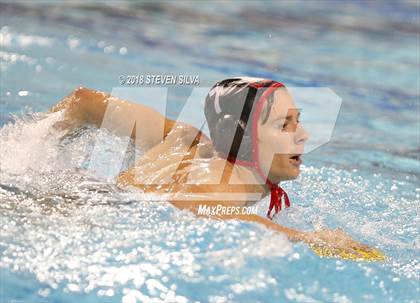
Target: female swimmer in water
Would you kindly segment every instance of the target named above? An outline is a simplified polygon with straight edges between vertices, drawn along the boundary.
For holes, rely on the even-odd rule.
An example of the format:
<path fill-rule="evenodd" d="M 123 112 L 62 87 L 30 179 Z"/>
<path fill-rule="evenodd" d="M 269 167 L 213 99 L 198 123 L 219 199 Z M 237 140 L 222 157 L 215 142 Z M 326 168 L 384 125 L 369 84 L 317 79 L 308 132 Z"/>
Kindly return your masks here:
<path fill-rule="evenodd" d="M 143 156 L 133 167 L 119 175 L 118 182 L 121 186 L 136 186 L 147 192 L 170 193 L 172 198 L 170 202 L 180 209 L 188 209 L 200 217 L 199 208 L 204 205 L 211 208 L 220 205 L 227 207 L 242 207 L 251 205 L 271 193 L 271 201 L 266 218 L 253 214 L 244 214 L 240 211 L 213 214 L 217 219 L 234 219 L 261 223 L 270 229 L 286 234 L 292 241 L 305 241 L 321 256 L 340 256 L 344 258 L 361 258 L 380 261 L 383 257 L 380 252 L 353 240 L 340 230 L 298 231 L 280 225 L 272 221 L 272 215 L 280 211 L 283 197 L 287 208 L 290 204 L 287 195 L 278 184 L 282 181 L 296 179 L 300 171 L 301 158 L 308 135 L 299 122 L 299 113 L 291 96 L 283 84 L 275 81 L 253 78 L 238 77 L 221 81 L 215 84 L 207 95 L 205 105 L 205 113 L 210 132 L 209 139 L 201 131 L 186 123 L 170 120 L 148 107 L 116 98 L 104 93 L 84 88 L 77 89 L 52 108 L 52 112 L 64 110 L 64 117 L 59 127 L 76 127 L 85 123 L 94 124 L 99 127 L 106 127 L 117 134 L 126 135 L 128 127 L 137 146 L 145 151 Z M 106 110 L 108 115 L 112 116 L 112 127 L 103 122 Z M 131 133 L 132 121 L 138 121 Z M 157 125 L 163 125 L 163 132 L 158 129 Z"/>

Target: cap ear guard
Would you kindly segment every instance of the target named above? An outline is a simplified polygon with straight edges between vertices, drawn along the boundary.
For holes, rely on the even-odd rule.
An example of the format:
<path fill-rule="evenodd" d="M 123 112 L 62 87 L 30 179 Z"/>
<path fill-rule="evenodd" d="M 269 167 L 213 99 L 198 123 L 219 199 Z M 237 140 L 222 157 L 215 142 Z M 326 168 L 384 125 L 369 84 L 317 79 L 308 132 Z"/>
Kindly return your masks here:
<path fill-rule="evenodd" d="M 238 154 L 238 159 L 242 160 L 243 161 L 251 161 L 252 159 L 252 139 L 250 135 L 245 134 L 242 138 L 242 145 L 241 143 L 242 150 L 240 147 Z"/>
<path fill-rule="evenodd" d="M 217 136 L 217 140 L 214 140 L 216 144 L 215 146 L 216 150 L 221 152 L 227 155 L 230 155 L 231 148 L 235 148 L 239 140 L 234 140 L 237 127 L 243 135 L 243 130 L 241 125 L 240 125 L 238 120 L 231 115 L 225 115 L 219 118 L 216 125 L 215 130 L 215 135 Z M 239 146 L 236 147 L 239 148 Z"/>
<path fill-rule="evenodd" d="M 227 114 L 219 118 L 216 125 L 215 130 L 215 135 L 217 136 L 217 140 L 214 142 L 216 150 L 230 157 L 234 158 L 238 158 L 242 160 L 251 160 L 252 152 L 251 148 L 252 144 L 251 136 L 247 134 L 245 130 L 246 126 L 244 122 L 235 118 L 231 115 Z"/>

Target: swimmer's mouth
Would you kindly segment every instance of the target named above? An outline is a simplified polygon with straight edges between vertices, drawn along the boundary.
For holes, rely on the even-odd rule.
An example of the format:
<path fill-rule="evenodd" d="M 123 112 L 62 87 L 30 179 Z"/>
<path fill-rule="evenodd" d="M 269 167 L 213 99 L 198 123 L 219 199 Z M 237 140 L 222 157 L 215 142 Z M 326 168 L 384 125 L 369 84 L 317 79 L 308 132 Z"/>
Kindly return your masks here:
<path fill-rule="evenodd" d="M 302 164 L 301 154 L 296 154 L 289 157 L 289 159 L 293 165 L 298 166 L 301 164 Z"/>

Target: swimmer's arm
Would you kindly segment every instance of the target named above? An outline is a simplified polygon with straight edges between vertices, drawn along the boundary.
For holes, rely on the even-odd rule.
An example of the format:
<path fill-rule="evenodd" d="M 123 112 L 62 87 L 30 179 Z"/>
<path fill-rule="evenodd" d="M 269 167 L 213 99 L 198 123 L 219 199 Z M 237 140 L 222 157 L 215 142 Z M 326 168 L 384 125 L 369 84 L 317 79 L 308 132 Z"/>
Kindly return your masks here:
<path fill-rule="evenodd" d="M 369 261 L 383 261 L 387 259 L 381 251 L 354 240 L 340 229 L 332 230 L 306 231 L 298 231 L 280 225 L 268 219 L 255 215 L 247 215 L 243 216 L 234 217 L 231 219 L 237 219 L 245 221 L 258 222 L 273 230 L 283 233 L 293 242 L 301 241 L 309 245 L 314 251 L 318 255 L 322 257 L 337 257 L 345 259 L 351 259 L 356 260 L 363 259 Z M 223 219 L 230 219 L 232 218 L 225 215 Z"/>
<path fill-rule="evenodd" d="M 292 241 L 296 242 L 305 240 L 306 237 L 304 232 L 285 227 L 272 221 L 268 219 L 255 214 L 237 214 L 210 215 L 199 214 L 198 209 L 199 205 L 215 206 L 221 203 L 220 201 L 193 202 L 181 201 L 171 201 L 171 204 L 180 209 L 187 209 L 194 213 L 197 217 L 224 220 L 236 220 L 259 223 L 270 229 L 284 234 Z M 226 201 L 222 203 L 224 206 L 233 206 L 235 202 L 230 203 Z"/>
<path fill-rule="evenodd" d="M 255 215 L 227 215 L 211 216 L 198 214 L 198 206 L 201 202 L 188 203 L 182 202 L 170 202 L 180 209 L 188 209 L 193 212 L 196 216 L 216 219 L 229 220 L 233 219 L 250 222 L 255 222 L 263 225 L 272 230 L 285 234 L 291 241 L 296 242 L 301 241 L 309 244 L 316 254 L 322 257 L 337 257 L 345 259 L 361 260 L 362 259 L 369 261 L 383 261 L 387 259 L 382 252 L 376 249 L 356 241 L 339 229 L 335 230 L 305 231 L 299 231 L 282 226 L 268 219 Z M 210 203 L 214 205 L 218 203 Z"/>
<path fill-rule="evenodd" d="M 76 127 L 85 124 L 93 124 L 99 127 L 103 127 L 107 124 L 102 122 L 108 105 L 112 104 L 112 126 L 109 130 L 119 135 L 130 136 L 135 140 L 135 132 L 132 132 L 134 126 L 133 121 L 136 121 L 136 131 L 140 132 L 141 140 L 136 141 L 137 144 L 141 144 L 139 147 L 147 149 L 156 145 L 165 137 L 175 125 L 175 121 L 166 118 L 158 112 L 146 106 L 139 104 L 116 98 L 111 98 L 110 94 L 105 93 L 81 87 L 75 90 L 57 104 L 50 109 L 50 112 L 56 112 L 61 110 L 65 110 L 65 121 L 59 126 L 70 127 Z M 162 127 L 156 127 L 160 125 L 164 127 L 162 131 Z"/>
<path fill-rule="evenodd" d="M 285 234 L 290 240 L 295 242 L 304 240 L 304 232 L 295 230 L 281 225 L 274 222 L 273 221 L 255 214 L 248 215 L 224 215 L 220 218 L 224 220 L 229 220 L 233 219 L 250 222 L 255 222 L 263 225 L 272 230 Z"/>

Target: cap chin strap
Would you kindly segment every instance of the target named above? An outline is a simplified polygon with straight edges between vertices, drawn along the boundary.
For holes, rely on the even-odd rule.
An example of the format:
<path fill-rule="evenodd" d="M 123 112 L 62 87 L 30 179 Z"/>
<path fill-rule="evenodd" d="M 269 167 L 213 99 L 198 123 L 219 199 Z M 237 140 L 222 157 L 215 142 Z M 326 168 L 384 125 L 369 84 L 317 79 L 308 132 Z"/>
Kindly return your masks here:
<path fill-rule="evenodd" d="M 271 182 L 267 176 L 263 172 L 259 163 L 259 157 L 258 140 L 257 142 L 258 134 L 258 121 L 264 104 L 268 97 L 275 89 L 281 87 L 285 86 L 281 83 L 273 81 L 266 91 L 262 95 L 259 99 L 256 104 L 256 108 L 253 114 L 252 119 L 252 161 L 245 161 L 227 157 L 227 160 L 234 164 L 236 163 L 240 165 L 255 168 L 260 177 L 265 181 L 269 188 L 271 193 L 270 203 L 268 211 L 266 217 L 272 220 L 275 215 L 280 212 L 282 205 L 282 198 L 284 195 L 285 204 L 286 208 L 290 206 L 290 201 L 288 196 L 286 192 L 276 183 Z M 256 89 L 264 87 L 264 82 L 260 82 L 256 83 L 250 84 L 250 86 Z M 275 212 L 272 216 L 271 214 L 274 207 Z"/>
<path fill-rule="evenodd" d="M 287 193 L 277 184 L 270 181 L 268 177 L 265 176 L 260 167 L 258 161 L 248 161 L 236 160 L 235 163 L 240 165 L 254 168 L 268 186 L 270 190 L 270 196 L 271 194 L 269 208 L 266 215 L 268 219 L 273 219 L 274 215 L 280 212 L 282 208 L 282 197 L 284 197 L 285 204 L 286 208 L 290 207 L 290 201 Z M 271 213 L 274 207 L 274 214 Z M 232 161 L 228 158 L 231 163 Z"/>

